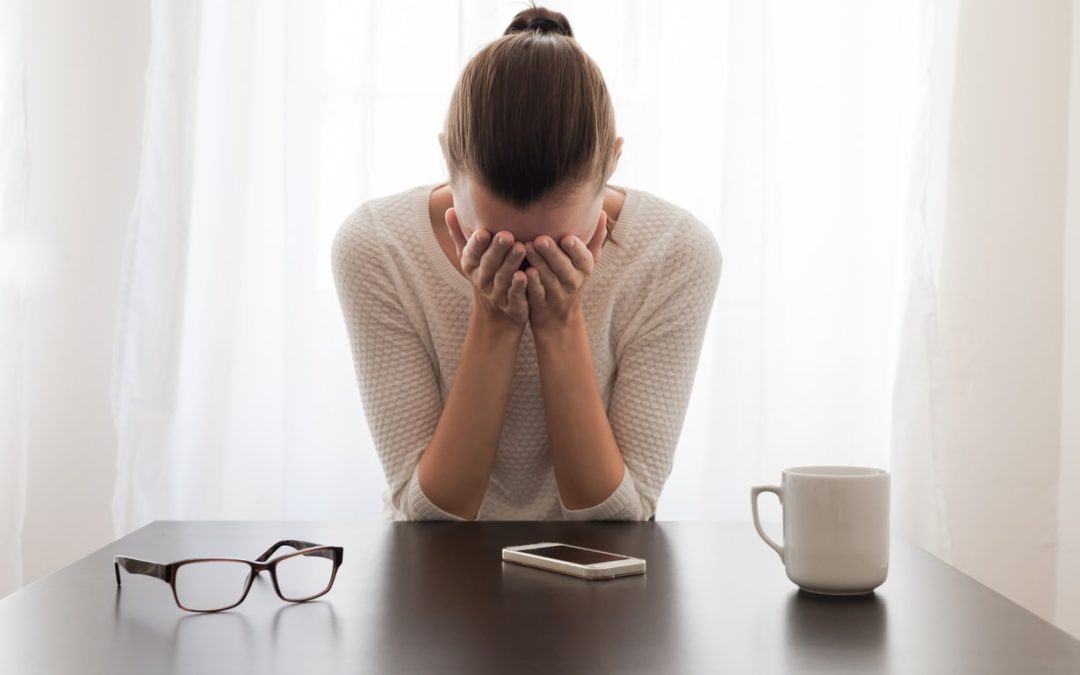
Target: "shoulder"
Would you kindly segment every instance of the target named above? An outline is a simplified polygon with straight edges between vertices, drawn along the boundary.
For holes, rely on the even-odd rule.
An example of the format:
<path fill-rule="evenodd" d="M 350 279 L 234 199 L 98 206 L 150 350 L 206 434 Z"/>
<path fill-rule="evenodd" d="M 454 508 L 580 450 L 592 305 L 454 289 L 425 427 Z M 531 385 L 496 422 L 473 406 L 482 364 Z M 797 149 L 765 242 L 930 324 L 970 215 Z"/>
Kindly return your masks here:
<path fill-rule="evenodd" d="M 416 206 L 414 202 L 423 186 L 415 186 L 395 193 L 376 197 L 364 201 L 345 217 L 339 226 L 332 241 L 330 253 L 332 266 L 336 274 L 349 267 L 376 265 L 388 258 L 393 249 L 408 246 L 408 239 L 415 231 Z"/>
<path fill-rule="evenodd" d="M 627 225 L 620 248 L 616 275 L 619 279 L 619 304 L 625 309 L 616 313 L 621 323 L 620 349 L 644 338 L 669 335 L 671 331 L 684 331 L 688 326 L 699 327 L 707 325 L 718 287 L 722 265 L 720 246 L 710 227 L 690 210 L 643 190 L 636 190 L 624 224 Z"/>
<path fill-rule="evenodd" d="M 626 255 L 641 267 L 664 270 L 663 274 L 656 274 L 655 281 L 666 279 L 671 282 L 688 281 L 688 277 L 707 280 L 719 280 L 723 260 L 719 243 L 711 228 L 691 211 L 646 190 L 634 189 L 635 202 L 627 216 L 627 227 L 624 235 Z"/>

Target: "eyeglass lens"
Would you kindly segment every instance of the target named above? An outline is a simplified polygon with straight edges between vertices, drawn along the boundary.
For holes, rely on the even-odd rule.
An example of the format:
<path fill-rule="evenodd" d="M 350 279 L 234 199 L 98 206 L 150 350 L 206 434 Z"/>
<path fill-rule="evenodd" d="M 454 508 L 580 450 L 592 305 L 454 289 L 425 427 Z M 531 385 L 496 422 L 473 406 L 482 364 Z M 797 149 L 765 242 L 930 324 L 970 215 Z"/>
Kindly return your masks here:
<path fill-rule="evenodd" d="M 303 600 L 322 593 L 329 587 L 333 577 L 334 562 L 328 550 L 293 556 L 277 562 L 276 571 L 278 586 L 283 597 L 288 600 Z"/>
<path fill-rule="evenodd" d="M 181 565 L 176 569 L 175 586 L 177 598 L 182 606 L 193 611 L 211 611 L 231 606 L 237 603 L 243 595 L 252 569 L 247 563 L 229 561 L 199 561 Z"/>
<path fill-rule="evenodd" d="M 181 565 L 176 569 L 175 585 L 177 597 L 183 607 L 195 611 L 212 611 L 231 607 L 240 601 L 248 584 L 252 569 L 247 563 L 235 561 L 197 561 Z M 326 550 L 288 557 L 278 561 L 276 568 L 278 587 L 285 600 L 300 601 L 319 595 L 328 589 L 333 579 L 334 563 Z"/>

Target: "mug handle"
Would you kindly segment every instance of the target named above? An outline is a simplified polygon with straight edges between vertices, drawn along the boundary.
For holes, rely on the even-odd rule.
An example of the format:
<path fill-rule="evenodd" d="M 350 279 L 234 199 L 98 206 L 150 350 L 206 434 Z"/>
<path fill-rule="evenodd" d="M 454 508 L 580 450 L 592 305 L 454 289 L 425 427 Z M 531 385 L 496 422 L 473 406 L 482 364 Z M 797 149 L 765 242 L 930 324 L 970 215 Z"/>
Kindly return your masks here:
<path fill-rule="evenodd" d="M 783 498 L 782 488 L 777 486 L 755 486 L 751 490 L 752 513 L 754 526 L 762 539 L 772 548 L 777 552 L 780 557 L 781 561 L 786 563 L 785 558 L 784 547 L 773 541 L 764 531 L 759 521 L 758 508 L 758 496 L 763 492 L 770 492 L 775 494 L 778 498 L 782 506 Z"/>

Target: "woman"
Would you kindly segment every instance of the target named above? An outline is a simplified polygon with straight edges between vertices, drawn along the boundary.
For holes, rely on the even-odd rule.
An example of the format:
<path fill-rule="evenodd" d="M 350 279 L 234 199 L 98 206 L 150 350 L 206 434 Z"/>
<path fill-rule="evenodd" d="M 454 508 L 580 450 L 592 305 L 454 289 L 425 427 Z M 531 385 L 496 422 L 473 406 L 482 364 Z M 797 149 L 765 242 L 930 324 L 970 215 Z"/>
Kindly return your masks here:
<path fill-rule="evenodd" d="M 383 515 L 394 519 L 511 520 L 651 519 L 674 457 L 721 268 L 721 252 L 710 231 L 687 211 L 644 191 L 607 185 L 621 152 L 611 100 L 599 69 L 579 46 L 564 15 L 534 6 L 518 14 L 501 37 L 479 50 L 466 66 L 454 90 L 441 140 L 450 182 L 423 185 L 365 202 L 344 221 L 333 242 L 332 261 L 337 291 L 346 322 L 365 414 L 387 479 Z"/>

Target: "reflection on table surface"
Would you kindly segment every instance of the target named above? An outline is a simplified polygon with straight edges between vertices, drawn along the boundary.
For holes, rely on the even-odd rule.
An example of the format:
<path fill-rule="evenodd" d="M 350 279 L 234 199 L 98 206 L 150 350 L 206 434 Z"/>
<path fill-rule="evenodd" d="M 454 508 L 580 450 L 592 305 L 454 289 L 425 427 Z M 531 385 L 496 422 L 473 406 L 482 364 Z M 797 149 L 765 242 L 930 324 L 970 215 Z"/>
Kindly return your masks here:
<path fill-rule="evenodd" d="M 742 672 L 1041 672 L 1080 672 L 1080 642 L 902 540 L 892 540 L 889 579 L 872 595 L 829 598 L 800 591 L 785 577 L 782 564 L 747 523 L 646 522 L 642 523 L 268 523 L 159 521 L 0 601 L 0 672 L 204 672 L 211 669 L 242 672 Z M 177 609 L 167 583 L 141 575 L 126 575 L 118 590 L 110 561 L 118 553 L 162 561 L 201 556 L 253 557 L 271 541 L 291 538 L 345 546 L 344 559 L 331 592 L 307 603 L 286 603 L 277 596 L 267 575 L 259 575 L 243 604 L 226 612 L 198 614 Z M 569 543 L 647 559 L 647 574 L 594 582 L 501 561 L 501 547 L 540 542 Z"/>

